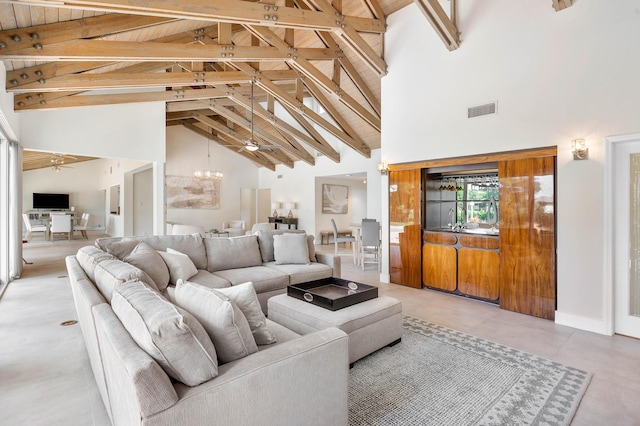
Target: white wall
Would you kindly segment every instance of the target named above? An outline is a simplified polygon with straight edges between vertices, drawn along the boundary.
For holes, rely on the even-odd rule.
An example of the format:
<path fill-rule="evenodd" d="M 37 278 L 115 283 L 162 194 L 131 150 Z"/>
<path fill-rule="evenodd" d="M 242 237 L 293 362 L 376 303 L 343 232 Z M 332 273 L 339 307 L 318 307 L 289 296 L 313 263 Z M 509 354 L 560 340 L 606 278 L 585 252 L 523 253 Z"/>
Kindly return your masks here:
<path fill-rule="evenodd" d="M 640 15 L 637 0 L 618 0 L 614 8 L 607 2 L 582 0 L 562 12 L 555 12 L 549 3 L 536 0 L 484 0 L 480 6 L 477 2 L 459 2 L 458 22 L 462 43 L 459 49 L 450 53 L 414 4 L 390 16 L 385 51 L 390 73 L 382 79 L 382 157 L 389 164 L 558 145 L 557 174 L 558 303 L 557 322 L 601 332 L 606 329 L 605 280 L 603 273 L 603 141 L 606 136 L 640 132 L 638 116 L 640 57 L 636 54 L 640 37 Z M 467 120 L 466 107 L 498 100 L 498 115 Z M 589 161 L 573 161 L 569 150 L 570 140 L 585 137 L 591 145 Z"/>
<path fill-rule="evenodd" d="M 369 217 L 381 219 L 380 213 L 382 206 L 380 198 L 381 186 L 381 176 L 377 169 L 380 158 L 380 150 L 372 150 L 371 157 L 368 159 L 342 144 L 339 148 L 342 162 L 336 163 L 323 156 L 317 158 L 315 167 L 298 161 L 293 169 L 281 165 L 277 166 L 275 172 L 262 168 L 260 170 L 260 188 L 271 188 L 272 202 L 282 202 L 283 206 L 288 202 L 296 202 L 298 207 L 296 214 L 299 220 L 299 228 L 316 237 L 316 241 L 320 242 L 319 231 L 331 230 L 330 217 L 336 219 L 336 224 L 342 223 L 340 217 L 345 221 L 345 228 L 352 222 L 350 214 L 344 215 L 322 215 L 321 193 L 323 180 L 315 178 L 326 178 L 328 182 L 330 176 L 364 172 L 367 174 L 367 213 Z M 281 211 L 285 216 L 289 211 Z M 330 183 L 339 183 L 332 179 Z"/>
<path fill-rule="evenodd" d="M 202 226 L 206 229 L 216 228 L 220 229 L 223 221 L 236 219 L 240 219 L 241 199 L 241 188 L 258 188 L 258 168 L 255 164 L 244 157 L 211 141 L 210 148 L 210 169 L 224 172 L 224 177 L 221 182 L 221 192 L 220 209 L 167 209 L 167 220 L 186 224 Z M 171 126 L 166 128 L 167 153 L 166 176 L 193 176 L 195 169 L 203 169 L 207 167 L 207 142 L 206 138 L 181 126 Z"/>

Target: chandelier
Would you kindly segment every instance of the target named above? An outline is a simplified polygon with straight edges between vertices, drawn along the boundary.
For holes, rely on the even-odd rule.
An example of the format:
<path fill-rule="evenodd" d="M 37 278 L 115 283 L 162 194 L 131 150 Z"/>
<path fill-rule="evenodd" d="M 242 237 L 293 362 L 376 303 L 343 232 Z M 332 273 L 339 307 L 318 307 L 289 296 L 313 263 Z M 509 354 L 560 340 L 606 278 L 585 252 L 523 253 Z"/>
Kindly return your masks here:
<path fill-rule="evenodd" d="M 199 169 L 194 171 L 194 177 L 202 179 L 223 179 L 223 173 L 218 170 L 210 170 L 210 141 L 208 138 L 207 145 L 207 167 L 204 171 Z"/>

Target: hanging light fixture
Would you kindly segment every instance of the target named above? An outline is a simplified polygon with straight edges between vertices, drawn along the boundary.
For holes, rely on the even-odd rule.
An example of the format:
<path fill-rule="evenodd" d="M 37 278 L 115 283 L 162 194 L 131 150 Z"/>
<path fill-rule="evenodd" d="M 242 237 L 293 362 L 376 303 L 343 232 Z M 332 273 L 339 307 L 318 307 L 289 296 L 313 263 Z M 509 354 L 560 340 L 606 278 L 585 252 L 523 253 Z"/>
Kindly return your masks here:
<path fill-rule="evenodd" d="M 204 179 L 223 179 L 223 173 L 217 170 L 213 171 L 210 168 L 210 139 L 207 139 L 207 169 L 203 170 L 198 169 L 194 173 L 194 177 Z"/>
<path fill-rule="evenodd" d="M 254 81 L 253 79 L 250 81 L 251 85 L 251 119 L 250 123 L 251 135 L 251 139 L 245 142 L 245 146 L 246 150 L 254 152 L 258 150 L 259 146 L 254 140 Z"/>

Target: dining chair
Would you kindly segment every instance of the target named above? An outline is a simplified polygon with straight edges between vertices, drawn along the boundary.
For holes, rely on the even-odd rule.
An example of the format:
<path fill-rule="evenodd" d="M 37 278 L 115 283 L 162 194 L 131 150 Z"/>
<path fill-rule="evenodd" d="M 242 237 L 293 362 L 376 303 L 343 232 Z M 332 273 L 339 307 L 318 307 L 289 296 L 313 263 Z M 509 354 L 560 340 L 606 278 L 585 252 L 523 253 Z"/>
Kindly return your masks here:
<path fill-rule="evenodd" d="M 22 215 L 25 225 L 26 229 L 26 233 L 24 238 L 28 241 L 31 239 L 33 232 L 42 232 L 46 240 L 47 226 L 45 225 L 33 225 L 31 222 L 27 213 L 23 213 Z"/>
<path fill-rule="evenodd" d="M 334 219 L 331 219 L 332 226 L 334 235 L 334 244 L 335 248 L 334 252 L 337 256 L 338 252 L 338 243 L 350 243 L 352 248 L 352 252 L 354 264 L 356 263 L 357 256 L 356 251 L 356 246 L 355 244 L 356 240 L 354 236 L 350 235 L 344 235 L 340 236 L 338 233 L 337 227 Z"/>
<path fill-rule="evenodd" d="M 359 263 L 364 271 L 365 268 L 365 263 L 377 263 L 379 272 L 381 269 L 381 250 L 380 227 L 380 222 L 373 220 L 375 221 L 363 221 L 362 223 L 361 240 L 358 245 L 359 255 Z"/>
<path fill-rule="evenodd" d="M 87 227 L 90 215 L 90 213 L 82 213 L 80 223 L 73 226 L 73 231 L 80 231 L 82 236 L 86 239 L 88 239 L 87 231 Z"/>
<path fill-rule="evenodd" d="M 71 215 L 63 214 L 51 214 L 51 226 L 50 230 L 51 236 L 51 242 L 55 241 L 54 236 L 56 234 L 66 233 L 68 240 L 71 240 L 72 231 L 71 220 Z"/>

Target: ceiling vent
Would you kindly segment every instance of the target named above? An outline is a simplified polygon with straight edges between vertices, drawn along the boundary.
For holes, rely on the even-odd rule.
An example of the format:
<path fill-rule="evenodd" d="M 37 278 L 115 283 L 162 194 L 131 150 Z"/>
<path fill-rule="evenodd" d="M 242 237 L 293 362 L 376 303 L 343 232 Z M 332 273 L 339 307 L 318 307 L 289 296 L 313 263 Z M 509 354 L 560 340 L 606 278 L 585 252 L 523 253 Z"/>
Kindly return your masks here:
<path fill-rule="evenodd" d="M 468 118 L 472 118 L 482 116 L 489 115 L 497 113 L 497 101 L 495 102 L 489 103 L 481 105 L 470 107 L 468 109 Z"/>

